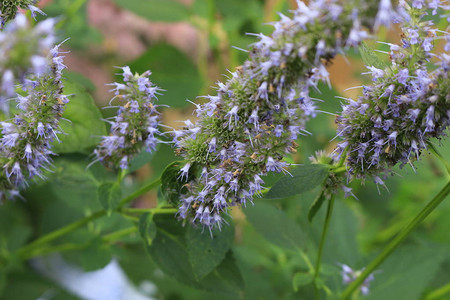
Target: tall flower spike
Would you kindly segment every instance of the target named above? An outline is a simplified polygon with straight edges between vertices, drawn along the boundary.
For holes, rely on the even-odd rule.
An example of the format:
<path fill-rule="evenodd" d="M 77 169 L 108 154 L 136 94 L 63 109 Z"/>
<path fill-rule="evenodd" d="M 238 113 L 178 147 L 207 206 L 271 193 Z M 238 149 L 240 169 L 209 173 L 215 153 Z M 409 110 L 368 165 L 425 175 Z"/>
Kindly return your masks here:
<path fill-rule="evenodd" d="M 34 18 L 37 12 L 41 14 L 45 15 L 40 9 L 34 6 L 38 0 L 2 0 L 0 3 L 0 29 L 3 29 L 5 23 L 15 18 L 17 14 L 19 8 L 26 9 L 30 10 L 33 17 Z"/>
<path fill-rule="evenodd" d="M 8 104 L 7 100 L 16 96 L 16 85 L 23 85 L 30 74 L 39 75 L 47 71 L 48 62 L 47 61 L 47 55 L 54 44 L 56 40 L 53 29 L 55 23 L 55 19 L 47 19 L 38 23 L 32 28 L 28 23 L 26 17 L 22 14 L 17 14 L 14 20 L 7 24 L 3 31 L 0 31 L 0 107 L 3 111 L 8 112 Z"/>
<path fill-rule="evenodd" d="M 310 6 L 298 1 L 298 9 L 292 11 L 292 17 L 281 15 L 281 20 L 273 23 L 274 30 L 271 36 L 255 34 L 258 39 L 252 46 L 249 59 L 231 75 L 228 81 L 217 84 L 217 96 L 207 96 L 208 102 L 197 106 L 196 112 L 200 119 L 190 128 L 174 132 L 178 153 L 184 156 L 190 166 L 196 163 L 202 165 L 202 175 L 188 183 L 188 193 L 182 196 L 179 212 L 180 217 L 202 225 L 210 229 L 223 223 L 222 216 L 230 206 L 247 204 L 262 188 L 261 177 L 271 171 L 279 172 L 284 171 L 288 164 L 282 161 L 286 154 L 296 152 L 296 138 L 307 133 L 305 129 L 307 120 L 316 115 L 316 105 L 309 95 L 310 87 L 317 89 L 318 81 L 328 82 L 328 73 L 325 66 L 335 55 L 344 51 L 346 47 L 356 45 L 367 35 L 362 26 L 362 22 L 372 28 L 375 21 L 376 8 L 372 7 L 375 1 L 359 1 L 355 3 L 332 1 L 310 1 Z M 355 7 L 363 7 L 360 12 Z"/>
<path fill-rule="evenodd" d="M 391 64 L 387 69 L 372 72 L 373 82 L 370 86 L 365 86 L 362 95 L 357 100 L 343 106 L 343 112 L 337 120 L 338 126 L 338 133 L 344 140 L 338 147 L 339 154 L 348 146 L 347 161 L 349 176 L 364 179 L 368 176 L 372 176 L 377 184 L 383 184 L 384 174 L 390 173 L 393 167 L 398 164 L 403 165 L 408 164 L 412 166 L 414 161 L 418 159 L 421 151 L 427 148 L 427 144 L 431 138 L 441 138 L 450 124 L 450 82 L 448 74 L 449 67 L 449 56 L 445 53 L 436 55 L 431 52 L 438 37 L 431 21 L 425 21 L 421 19 L 426 13 L 425 6 L 419 9 L 419 5 L 415 1 L 413 7 L 404 4 L 403 9 L 402 44 L 398 46 L 390 44 L 390 52 Z M 434 55 L 437 59 L 436 68 L 432 71 L 427 70 L 427 64 Z M 448 33 L 444 33 L 444 40 L 449 38 Z"/>
<path fill-rule="evenodd" d="M 40 55 L 44 55 L 40 64 L 39 72 L 31 73 L 26 76 L 22 87 L 25 95 L 17 95 L 17 106 L 20 110 L 11 121 L 0 122 L 1 137 L 0 144 L 0 163 L 3 167 L 0 173 L 0 200 L 17 196 L 20 188 L 27 184 L 28 180 L 36 176 L 44 178 L 42 171 L 51 165 L 51 142 L 58 139 L 57 135 L 60 131 L 59 121 L 64 110 L 64 106 L 68 101 L 67 97 L 62 94 L 63 88 L 61 81 L 61 72 L 65 67 L 62 62 L 62 58 L 59 54 L 59 44 Z M 51 24 L 55 22 L 46 20 L 44 25 L 40 23 L 34 28 L 29 30 L 34 33 L 44 26 L 48 31 L 48 36 L 53 36 L 52 28 L 48 28 L 46 24 Z M 14 52 L 17 49 L 9 49 Z M 25 37 L 26 32 L 22 32 Z M 21 18 L 17 16 L 16 20 Z"/>
<path fill-rule="evenodd" d="M 152 152 L 156 147 L 159 142 L 157 136 L 161 134 L 158 128 L 160 123 L 159 118 L 159 113 L 156 109 L 157 105 L 154 104 L 161 89 L 154 85 L 149 78 L 151 72 L 147 71 L 140 75 L 138 74 L 133 75 L 129 67 L 126 66 L 122 68 L 123 74 L 123 79 L 124 83 L 114 83 L 110 84 L 113 88 L 115 95 L 112 101 L 117 99 L 120 105 L 116 115 L 110 123 L 111 124 L 110 135 L 102 137 L 102 142 L 94 152 L 97 161 L 101 162 L 106 166 L 110 168 L 116 168 L 127 169 L 129 165 L 129 160 L 144 148 L 148 152 Z"/>

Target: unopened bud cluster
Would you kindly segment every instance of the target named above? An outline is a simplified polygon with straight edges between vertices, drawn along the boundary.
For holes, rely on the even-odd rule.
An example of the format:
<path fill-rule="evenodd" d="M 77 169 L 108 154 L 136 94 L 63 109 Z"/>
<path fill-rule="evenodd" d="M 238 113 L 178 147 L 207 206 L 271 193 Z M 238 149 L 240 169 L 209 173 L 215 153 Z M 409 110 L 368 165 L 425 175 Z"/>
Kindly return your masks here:
<path fill-rule="evenodd" d="M 432 21 L 423 21 L 427 6 L 419 1 L 413 1 L 412 8 L 405 3 L 399 8 L 400 16 L 403 20 L 401 45 L 389 44 L 391 65 L 383 70 L 372 66 L 368 67 L 372 76 L 372 84 L 363 88 L 363 95 L 343 106 L 342 114 L 338 119 L 338 133 L 344 140 L 338 147 L 338 152 L 343 152 L 346 148 L 349 176 L 363 179 L 371 175 L 377 184 L 383 184 L 382 175 L 389 174 L 395 165 L 413 164 L 419 157 L 422 150 L 427 148 L 427 144 L 431 138 L 441 138 L 450 124 L 450 82 L 448 74 L 450 57 L 448 53 L 450 47 L 448 33 L 441 32 L 434 27 Z M 438 55 L 431 53 L 437 41 L 442 38 L 447 41 L 445 48 L 446 53 Z M 427 65 L 432 61 L 436 62 L 434 70 L 428 70 Z"/>
<path fill-rule="evenodd" d="M 66 67 L 63 63 L 63 57 L 59 56 L 59 46 L 55 46 L 43 56 L 38 72 L 30 73 L 23 79 L 22 92 L 16 95 L 17 107 L 20 111 L 11 119 L 0 123 L 1 136 L 0 145 L 0 164 L 3 168 L 0 173 L 0 200 L 18 195 L 19 189 L 26 184 L 28 180 L 36 176 L 44 178 L 43 169 L 47 169 L 51 163 L 51 142 L 58 139 L 57 135 L 60 131 L 59 122 L 68 99 L 62 93 L 63 86 L 61 82 L 62 70 Z M 45 27 L 47 35 L 54 37 L 47 24 L 47 20 L 45 24 L 37 24 L 35 28 L 29 29 L 31 35 Z M 5 51 L 3 47 L 0 51 Z M 17 49 L 7 49 L 13 51 Z M 16 20 L 21 18 L 17 16 Z"/>
<path fill-rule="evenodd" d="M 328 73 L 325 66 L 335 55 L 358 43 L 369 35 L 362 28 L 363 20 L 373 28 L 376 19 L 377 7 L 373 7 L 373 1 L 353 3 L 333 1 L 310 1 L 309 7 L 302 2 L 298 2 L 298 8 L 292 12 L 292 17 L 282 15 L 279 21 L 272 23 L 274 30 L 271 36 L 257 35 L 258 39 L 249 52 L 249 59 L 234 72 L 230 73 L 229 78 L 225 83 L 218 82 L 217 95 L 205 97 L 208 102 L 197 106 L 196 112 L 199 119 L 196 123 L 186 122 L 187 128 L 174 132 L 178 153 L 184 156 L 188 162 L 181 171 L 180 177 L 187 179 L 193 165 L 200 165 L 201 173 L 193 180 L 188 183 L 188 193 L 182 196 L 178 215 L 182 218 L 209 228 L 220 227 L 223 221 L 223 215 L 230 206 L 245 204 L 253 199 L 253 195 L 261 191 L 263 182 L 261 177 L 271 171 L 282 172 L 289 165 L 282 159 L 289 153 L 296 152 L 298 136 L 306 134 L 306 121 L 317 114 L 315 102 L 309 95 L 309 88 L 317 88 L 319 81 L 329 82 Z"/>
<path fill-rule="evenodd" d="M 158 141 L 157 136 L 161 134 L 159 130 L 159 112 L 155 109 L 158 107 L 154 104 L 157 99 L 160 89 L 151 82 L 149 78 L 151 72 L 147 71 L 142 74 L 132 74 L 130 68 L 126 66 L 122 68 L 123 74 L 123 83 L 112 83 L 113 88 L 115 95 L 111 102 L 116 100 L 119 104 L 117 114 L 109 123 L 111 124 L 110 135 L 102 137 L 101 143 L 94 152 L 96 159 L 109 168 L 116 168 L 127 169 L 129 165 L 129 160 L 144 148 L 148 152 L 152 152 L 156 148 Z"/>
<path fill-rule="evenodd" d="M 0 108 L 7 113 L 9 106 L 7 100 L 16 97 L 16 84 L 26 84 L 27 76 L 33 74 L 38 77 L 46 72 L 48 68 L 48 55 L 56 40 L 53 29 L 55 23 L 55 19 L 47 19 L 38 23 L 33 27 L 28 23 L 26 17 L 22 14 L 18 14 L 15 18 L 5 26 L 4 30 L 0 32 Z"/>

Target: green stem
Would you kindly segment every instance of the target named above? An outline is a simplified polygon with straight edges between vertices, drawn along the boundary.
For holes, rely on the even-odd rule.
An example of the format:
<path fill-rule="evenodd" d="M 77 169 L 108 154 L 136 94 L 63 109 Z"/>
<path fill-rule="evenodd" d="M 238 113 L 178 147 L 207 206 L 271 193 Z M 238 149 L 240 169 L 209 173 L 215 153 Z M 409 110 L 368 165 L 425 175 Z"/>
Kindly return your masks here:
<path fill-rule="evenodd" d="M 27 260 L 36 257 L 53 253 L 60 252 L 64 252 L 84 249 L 91 245 L 91 243 L 87 243 L 79 244 L 67 243 L 59 245 L 53 245 L 42 248 L 29 252 L 21 254 L 20 259 Z M 138 230 L 136 226 L 134 226 L 127 228 L 123 229 L 113 232 L 102 237 L 102 241 L 106 243 L 111 243 L 116 241 L 124 236 L 130 235 Z"/>
<path fill-rule="evenodd" d="M 442 297 L 447 294 L 450 294 L 450 283 L 449 283 L 428 294 L 425 298 L 425 300 L 431 300 L 438 299 Z"/>
<path fill-rule="evenodd" d="M 313 280 L 315 288 L 316 297 L 318 300 L 319 296 L 319 293 L 316 281 L 319 276 L 321 262 L 323 251 L 324 246 L 332 214 L 334 206 L 334 202 L 335 200 L 334 195 L 332 195 L 328 203 L 327 210 L 322 233 L 320 241 L 319 246 L 317 257 L 315 270 Z"/>
<path fill-rule="evenodd" d="M 94 213 L 82 219 L 72 223 L 59 229 L 49 233 L 41 237 L 19 249 L 17 253 L 20 256 L 27 252 L 31 251 L 43 244 L 47 243 L 63 236 L 72 232 L 86 224 L 107 214 L 106 210 L 102 210 Z M 161 183 L 160 178 L 154 181 L 121 200 L 116 211 L 120 212 L 123 210 L 123 206 L 129 202 L 150 190 L 156 187 Z M 155 209 L 157 213 L 161 213 L 162 209 L 159 208 Z"/>
<path fill-rule="evenodd" d="M 416 216 L 404 229 L 399 232 L 399 233 L 384 249 L 364 270 L 358 278 L 349 285 L 343 293 L 342 296 L 343 299 L 348 299 L 351 295 L 364 281 L 406 238 L 413 230 L 417 228 L 424 219 L 447 197 L 450 192 L 450 181 L 445 186 Z"/>
<path fill-rule="evenodd" d="M 332 169 L 333 173 L 337 174 L 346 172 L 347 171 L 347 167 L 343 166 L 341 167 L 339 167 Z"/>
<path fill-rule="evenodd" d="M 82 219 L 72 223 L 66 226 L 54 231 L 47 234 L 26 245 L 18 250 L 18 255 L 22 255 L 27 252 L 41 245 L 49 242 L 67 234 L 73 231 L 94 220 L 106 215 L 106 211 L 102 210 L 94 213 Z"/>

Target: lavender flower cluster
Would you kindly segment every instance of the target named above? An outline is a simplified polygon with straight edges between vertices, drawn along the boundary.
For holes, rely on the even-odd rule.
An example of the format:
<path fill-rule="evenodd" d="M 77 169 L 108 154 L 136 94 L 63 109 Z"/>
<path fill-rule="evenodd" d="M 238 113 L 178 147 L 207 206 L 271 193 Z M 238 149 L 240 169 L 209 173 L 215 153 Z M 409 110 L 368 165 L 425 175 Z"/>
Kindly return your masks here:
<path fill-rule="evenodd" d="M 15 18 L 5 26 L 4 30 L 0 32 L 0 107 L 4 112 L 8 112 L 9 106 L 7 100 L 16 96 L 16 84 L 24 84 L 28 74 L 42 75 L 47 71 L 48 63 L 47 57 L 56 40 L 53 29 L 55 21 L 54 19 L 48 19 L 38 23 L 32 28 L 28 23 L 26 17 L 22 14 L 18 14 Z"/>
<path fill-rule="evenodd" d="M 47 169 L 51 163 L 51 144 L 54 139 L 58 140 L 57 134 L 61 132 L 59 128 L 59 122 L 68 99 L 63 93 L 63 86 L 61 81 L 62 71 L 65 67 L 58 45 L 51 48 L 47 53 L 41 52 L 39 67 L 32 73 L 27 74 L 23 79 L 22 92 L 16 95 L 17 107 L 19 111 L 12 119 L 0 123 L 1 136 L 0 143 L 0 163 L 3 167 L 0 177 L 0 201 L 17 196 L 21 187 L 27 184 L 27 180 L 37 176 L 44 179 L 43 169 Z M 18 15 L 11 26 L 19 26 L 21 36 L 32 36 L 45 32 L 45 36 L 52 39 L 43 42 L 47 48 L 53 40 L 53 33 L 50 24 L 54 24 L 54 20 L 48 20 L 38 24 L 33 28 L 28 28 L 24 23 L 24 16 Z M 6 51 L 1 44 L 0 52 Z M 6 49 L 11 52 L 18 49 Z M 28 47 L 33 47 L 32 43 Z M 30 50 L 36 51 L 32 48 Z"/>
<path fill-rule="evenodd" d="M 113 121 L 108 121 L 111 124 L 110 135 L 102 137 L 102 142 L 94 152 L 97 161 L 99 161 L 109 168 L 116 168 L 127 169 L 131 158 L 144 148 L 148 152 L 154 151 L 159 141 L 156 137 L 161 134 L 158 128 L 160 126 L 158 106 L 154 104 L 161 89 L 154 85 L 149 78 L 151 72 L 147 71 L 140 75 L 138 74 L 133 75 L 129 67 L 126 66 L 122 68 L 123 74 L 123 79 L 124 83 L 112 83 L 113 88 L 115 95 L 111 100 L 111 102 L 117 99 L 120 103 L 117 115 L 113 117 Z"/>
<path fill-rule="evenodd" d="M 18 8 L 26 9 L 30 10 L 33 17 L 34 18 L 37 12 L 41 14 L 45 15 L 40 9 L 34 6 L 38 0 L 2 0 L 0 3 L 0 29 L 3 29 L 5 23 L 15 18 L 17 14 Z"/>
<path fill-rule="evenodd" d="M 381 7 L 383 19 L 379 17 L 372 1 L 353 3 L 333 1 L 310 1 L 309 7 L 302 2 L 298 2 L 298 8 L 292 12 L 292 17 L 280 14 L 281 20 L 272 23 L 274 30 L 271 36 L 256 34 L 259 40 L 253 44 L 247 61 L 227 78 L 226 83 L 218 82 L 217 95 L 204 97 L 208 100 L 203 104 L 196 104 L 196 114 L 200 119 L 194 124 L 187 120 L 185 128 L 174 132 L 178 155 L 183 155 L 188 162 L 182 169 L 180 177 L 186 180 L 193 164 L 200 165 L 202 170 L 195 180 L 188 182 L 188 193 L 182 196 L 179 211 L 179 216 L 194 223 L 198 223 L 210 229 L 214 227 L 220 228 L 223 222 L 223 215 L 230 206 L 246 204 L 256 194 L 262 190 L 263 181 L 260 177 L 270 172 L 285 172 L 288 164 L 282 160 L 289 153 L 296 152 L 298 136 L 307 134 L 305 127 L 308 119 L 316 115 L 315 99 L 309 97 L 309 88 L 316 88 L 319 81 L 329 82 L 326 66 L 334 56 L 352 46 L 358 45 L 368 34 L 363 28 L 363 23 L 373 28 L 375 24 L 386 24 L 386 7 Z"/>
<path fill-rule="evenodd" d="M 450 80 L 448 75 L 449 65 L 450 35 L 446 32 L 441 32 L 433 27 L 433 21 L 423 21 L 427 7 L 423 1 L 413 1 L 412 6 L 403 3 L 400 7 L 398 17 L 403 20 L 401 45 L 389 44 L 391 65 L 383 70 L 370 65 L 368 68 L 372 77 L 372 84 L 363 88 L 363 95 L 355 101 L 351 100 L 343 108 L 341 116 L 337 118 L 338 134 L 345 140 L 338 145 L 339 154 L 347 149 L 347 161 L 349 176 L 364 179 L 368 176 L 372 176 L 377 184 L 384 184 L 382 178 L 391 172 L 395 165 L 413 164 L 419 157 L 422 150 L 427 148 L 427 144 L 431 138 L 441 138 L 450 124 Z M 437 54 L 431 53 L 438 38 L 446 40 L 445 53 Z M 439 5 L 432 1 L 427 4 L 435 13 Z M 427 68 L 433 57 L 435 61 L 435 69 L 430 72 Z"/>

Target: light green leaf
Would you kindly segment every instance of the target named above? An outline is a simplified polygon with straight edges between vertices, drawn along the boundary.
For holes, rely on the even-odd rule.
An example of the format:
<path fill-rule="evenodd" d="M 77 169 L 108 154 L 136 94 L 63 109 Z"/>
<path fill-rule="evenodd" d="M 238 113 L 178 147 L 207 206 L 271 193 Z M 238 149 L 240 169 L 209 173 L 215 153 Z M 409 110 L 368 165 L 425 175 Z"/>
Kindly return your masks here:
<path fill-rule="evenodd" d="M 379 69 L 384 70 L 388 65 L 378 57 L 373 49 L 369 47 L 365 41 L 362 41 L 362 42 L 358 49 L 364 62 L 367 66 L 373 66 Z"/>
<path fill-rule="evenodd" d="M 276 182 L 265 196 L 266 199 L 281 199 L 300 194 L 313 189 L 319 185 L 323 183 L 328 174 L 328 166 L 320 164 L 313 164 L 301 166 L 291 171 L 292 176 L 288 174 L 283 177 Z"/>
<path fill-rule="evenodd" d="M 308 284 L 312 282 L 313 278 L 313 274 L 310 273 L 298 272 L 294 275 L 292 282 L 294 291 L 297 292 L 299 288 L 300 287 Z"/>

